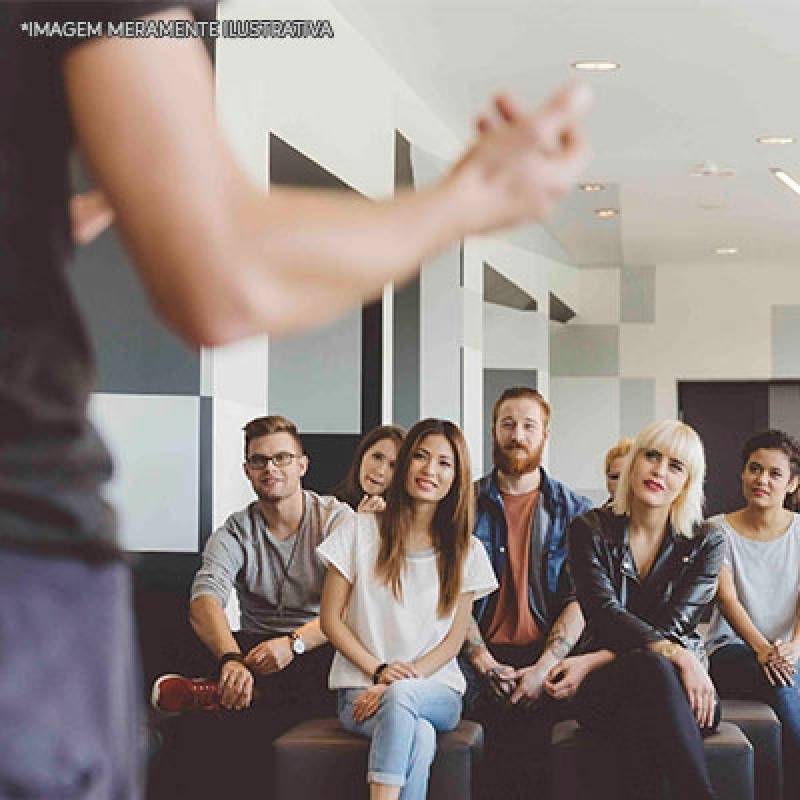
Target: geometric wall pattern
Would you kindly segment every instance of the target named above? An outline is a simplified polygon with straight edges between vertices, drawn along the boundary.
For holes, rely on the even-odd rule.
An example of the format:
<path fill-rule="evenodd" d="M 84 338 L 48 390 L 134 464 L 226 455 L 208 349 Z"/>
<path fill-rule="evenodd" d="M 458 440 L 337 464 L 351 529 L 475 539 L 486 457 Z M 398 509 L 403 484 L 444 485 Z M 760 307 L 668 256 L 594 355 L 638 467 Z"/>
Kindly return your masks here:
<path fill-rule="evenodd" d="M 619 325 L 596 325 L 564 324 L 553 323 L 551 327 L 550 344 L 550 369 L 552 377 L 607 376 L 619 376 Z"/>
<path fill-rule="evenodd" d="M 636 267 L 624 266 L 620 272 L 620 321 L 626 323 L 655 323 L 655 285 L 656 269 L 654 265 Z"/>
<path fill-rule="evenodd" d="M 90 416 L 115 456 L 115 471 L 107 493 L 119 516 L 121 545 L 130 550 L 165 551 L 197 551 L 200 521 L 206 516 L 210 525 L 210 515 L 203 502 L 211 494 L 201 490 L 200 459 L 202 438 L 210 439 L 210 415 L 201 415 L 201 398 L 186 396 L 108 394 L 95 393 L 91 399 Z"/>
<path fill-rule="evenodd" d="M 776 378 L 800 378 L 800 306 L 794 305 L 777 305 L 771 307 L 771 335 L 772 375 Z"/>

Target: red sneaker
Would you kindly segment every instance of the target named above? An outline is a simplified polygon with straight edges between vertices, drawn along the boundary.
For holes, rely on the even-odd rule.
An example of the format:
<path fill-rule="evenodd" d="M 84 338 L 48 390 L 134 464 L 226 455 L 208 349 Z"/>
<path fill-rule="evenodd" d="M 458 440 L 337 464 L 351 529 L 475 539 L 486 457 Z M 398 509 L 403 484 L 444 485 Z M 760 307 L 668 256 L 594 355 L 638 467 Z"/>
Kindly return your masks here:
<path fill-rule="evenodd" d="M 157 679 L 154 683 L 151 695 L 151 704 L 154 709 L 166 713 L 177 713 L 196 710 L 201 711 L 219 710 L 221 707 L 219 703 L 220 693 L 216 682 L 202 678 L 190 679 L 177 674 L 165 674 Z"/>

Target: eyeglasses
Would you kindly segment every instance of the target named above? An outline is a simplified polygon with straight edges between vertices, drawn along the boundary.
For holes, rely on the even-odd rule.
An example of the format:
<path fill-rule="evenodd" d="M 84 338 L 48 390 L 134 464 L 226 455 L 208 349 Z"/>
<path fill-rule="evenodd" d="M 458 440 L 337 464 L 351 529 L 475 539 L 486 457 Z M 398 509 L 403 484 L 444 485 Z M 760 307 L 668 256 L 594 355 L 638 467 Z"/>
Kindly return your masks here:
<path fill-rule="evenodd" d="M 260 454 L 254 454 L 247 457 L 245 461 L 246 465 L 255 470 L 262 470 L 267 469 L 271 461 L 276 467 L 281 468 L 289 466 L 295 458 L 300 458 L 297 454 L 285 451 L 281 451 L 271 456 L 267 456 Z"/>

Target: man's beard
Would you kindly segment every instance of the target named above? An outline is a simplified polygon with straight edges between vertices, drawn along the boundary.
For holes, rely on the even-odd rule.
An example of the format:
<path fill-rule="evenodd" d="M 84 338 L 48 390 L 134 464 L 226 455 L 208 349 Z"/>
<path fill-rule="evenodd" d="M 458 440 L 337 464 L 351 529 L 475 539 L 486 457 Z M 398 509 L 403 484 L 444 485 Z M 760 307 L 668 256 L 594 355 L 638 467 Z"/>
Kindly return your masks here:
<path fill-rule="evenodd" d="M 495 439 L 493 443 L 493 463 L 500 472 L 510 476 L 518 477 L 533 472 L 540 467 L 544 445 L 543 441 L 537 448 L 532 449 L 520 444 L 503 448 Z"/>

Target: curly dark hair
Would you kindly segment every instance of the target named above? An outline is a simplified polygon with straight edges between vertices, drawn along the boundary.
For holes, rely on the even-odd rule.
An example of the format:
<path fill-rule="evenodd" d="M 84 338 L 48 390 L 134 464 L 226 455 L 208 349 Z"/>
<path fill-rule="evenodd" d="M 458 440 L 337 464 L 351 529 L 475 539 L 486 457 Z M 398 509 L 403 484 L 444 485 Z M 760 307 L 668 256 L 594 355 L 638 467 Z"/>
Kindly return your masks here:
<path fill-rule="evenodd" d="M 800 477 L 800 442 L 793 436 L 781 430 L 775 429 L 770 429 L 758 433 L 747 439 L 742 448 L 742 468 L 746 466 L 751 456 L 755 451 L 760 449 L 777 450 L 784 453 L 788 458 L 792 477 Z M 787 494 L 783 505 L 788 509 L 794 511 L 800 510 L 800 489 L 796 489 L 793 493 Z"/>

